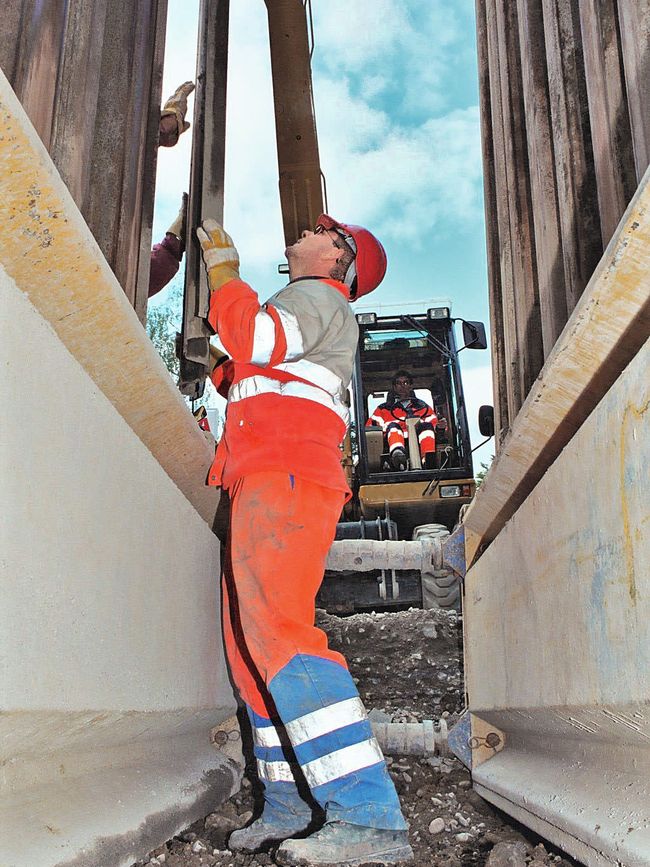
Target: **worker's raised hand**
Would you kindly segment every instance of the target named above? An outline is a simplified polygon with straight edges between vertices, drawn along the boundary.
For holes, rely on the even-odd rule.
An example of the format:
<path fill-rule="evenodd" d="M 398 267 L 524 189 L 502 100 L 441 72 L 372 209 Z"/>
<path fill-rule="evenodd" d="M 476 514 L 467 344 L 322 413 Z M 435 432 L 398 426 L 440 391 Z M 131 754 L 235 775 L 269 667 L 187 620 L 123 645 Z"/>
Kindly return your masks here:
<path fill-rule="evenodd" d="M 180 240 L 183 245 L 185 244 L 185 223 L 188 197 L 187 193 L 183 193 L 180 209 L 175 219 L 168 229 L 166 234 L 173 234 Z"/>
<path fill-rule="evenodd" d="M 210 290 L 214 291 L 230 280 L 239 278 L 239 256 L 231 237 L 216 220 L 208 219 L 196 231 L 198 239 L 202 249 L 203 257 L 207 272 Z"/>
<path fill-rule="evenodd" d="M 193 82 L 189 81 L 180 85 L 166 101 L 161 111 L 160 130 L 159 140 L 162 146 L 173 146 L 183 132 L 190 128 L 190 124 L 185 119 L 187 111 L 187 99 L 189 95 L 196 88 Z"/>

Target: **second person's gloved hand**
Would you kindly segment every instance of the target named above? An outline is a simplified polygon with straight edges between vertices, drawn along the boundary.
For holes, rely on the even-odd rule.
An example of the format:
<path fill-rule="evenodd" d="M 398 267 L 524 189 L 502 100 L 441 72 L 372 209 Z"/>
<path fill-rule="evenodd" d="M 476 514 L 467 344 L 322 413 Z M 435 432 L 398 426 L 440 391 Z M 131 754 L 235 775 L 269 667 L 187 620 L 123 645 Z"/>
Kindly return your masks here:
<path fill-rule="evenodd" d="M 185 246 L 185 222 L 187 202 L 187 194 L 184 193 L 179 211 L 175 219 L 167 230 L 167 234 L 172 234 L 177 237 L 183 246 Z"/>
<path fill-rule="evenodd" d="M 195 88 L 194 82 L 188 81 L 180 85 L 170 97 L 166 101 L 161 111 L 161 118 L 171 116 L 175 118 L 177 126 L 176 140 L 184 132 L 188 130 L 191 125 L 185 119 L 188 107 L 187 102 L 188 97 Z"/>
<path fill-rule="evenodd" d="M 231 237 L 216 220 L 208 219 L 196 231 L 202 250 L 204 263 L 207 271 L 210 291 L 214 291 L 232 279 L 239 279 L 239 256 Z"/>

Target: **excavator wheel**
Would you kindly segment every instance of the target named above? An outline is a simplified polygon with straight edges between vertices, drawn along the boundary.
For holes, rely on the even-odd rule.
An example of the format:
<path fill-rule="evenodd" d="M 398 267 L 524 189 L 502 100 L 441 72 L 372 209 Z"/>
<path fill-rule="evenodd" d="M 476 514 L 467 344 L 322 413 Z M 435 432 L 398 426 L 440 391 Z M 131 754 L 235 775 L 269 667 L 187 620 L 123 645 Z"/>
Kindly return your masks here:
<path fill-rule="evenodd" d="M 460 585 L 457 576 L 449 570 L 432 570 L 428 572 L 423 572 L 421 577 L 422 587 L 422 603 L 424 609 L 440 608 L 460 610 Z M 420 540 L 424 538 L 435 538 L 442 539 L 449 536 L 449 531 L 445 525 L 432 523 L 418 526 L 413 531 L 413 540 Z"/>

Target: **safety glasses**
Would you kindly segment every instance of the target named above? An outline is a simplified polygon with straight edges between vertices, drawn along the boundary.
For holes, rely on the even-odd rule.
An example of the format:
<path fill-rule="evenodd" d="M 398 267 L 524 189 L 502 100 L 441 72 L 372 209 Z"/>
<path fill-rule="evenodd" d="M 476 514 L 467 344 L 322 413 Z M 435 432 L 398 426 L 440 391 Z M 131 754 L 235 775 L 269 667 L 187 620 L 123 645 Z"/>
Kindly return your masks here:
<path fill-rule="evenodd" d="M 351 288 L 354 286 L 357 277 L 356 264 L 357 246 L 355 240 L 350 234 L 343 232 L 338 229 L 334 228 L 329 229 L 319 223 L 314 229 L 314 234 L 319 234 L 330 231 L 334 232 L 339 240 L 343 241 L 352 252 L 355 258 L 351 262 L 347 270 L 343 281 L 345 285 Z M 333 241 L 338 248 L 340 245 Z"/>

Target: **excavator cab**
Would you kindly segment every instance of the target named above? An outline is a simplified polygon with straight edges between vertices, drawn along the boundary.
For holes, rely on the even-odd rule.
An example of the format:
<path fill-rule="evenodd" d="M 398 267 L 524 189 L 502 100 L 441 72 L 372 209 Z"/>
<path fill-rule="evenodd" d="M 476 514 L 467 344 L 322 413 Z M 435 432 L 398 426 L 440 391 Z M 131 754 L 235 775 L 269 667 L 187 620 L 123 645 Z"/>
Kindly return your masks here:
<path fill-rule="evenodd" d="M 353 378 L 354 418 L 356 437 L 356 454 L 352 455 L 354 493 L 360 519 L 373 520 L 388 513 L 397 526 L 397 538 L 410 539 L 418 526 L 425 524 L 441 524 L 452 530 L 462 506 L 470 501 L 475 491 L 470 440 L 454 327 L 449 306 L 431 308 L 418 315 L 377 316 L 373 313 L 357 313 L 360 331 L 359 345 Z M 385 436 L 380 428 L 367 426 L 374 408 L 386 400 L 395 371 L 405 369 L 412 375 L 414 394 L 434 409 L 438 421 L 435 431 L 435 451 L 422 458 L 413 420 L 407 421 L 407 469 L 397 471 L 391 463 Z M 481 323 L 469 323 L 474 338 L 461 348 L 485 347 L 484 330 Z"/>
<path fill-rule="evenodd" d="M 426 308 L 423 313 L 378 316 L 375 312 L 356 313 L 360 334 L 351 388 L 352 422 L 350 435 L 344 447 L 344 460 L 353 494 L 337 527 L 337 539 L 407 540 L 448 535 L 457 522 L 461 508 L 470 502 L 476 490 L 463 388 L 458 356 L 464 348 L 486 349 L 485 329 L 481 322 L 463 322 L 463 345 L 458 349 L 450 306 Z M 378 569 L 376 574 L 326 573 L 318 604 L 340 613 L 379 607 L 397 608 L 423 604 L 423 594 L 419 574 L 397 574 Z M 367 426 L 374 409 L 386 400 L 396 371 L 407 370 L 412 377 L 415 396 L 433 408 L 438 420 L 435 430 L 435 450 L 422 458 L 416 429 L 417 419 L 407 420 L 407 468 L 396 470 L 390 459 L 386 435 L 380 427 Z"/>

